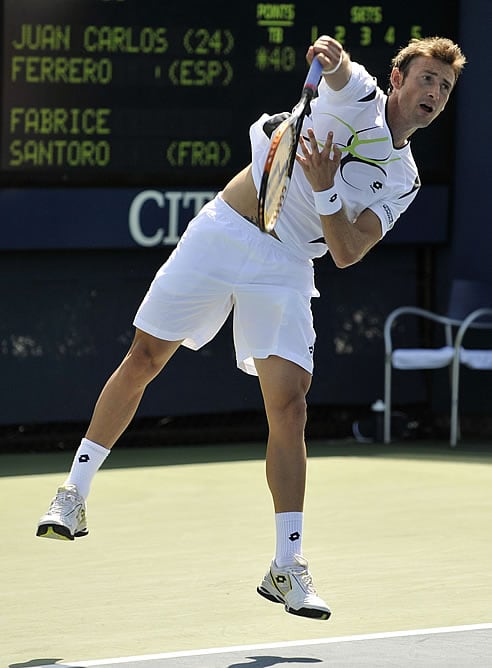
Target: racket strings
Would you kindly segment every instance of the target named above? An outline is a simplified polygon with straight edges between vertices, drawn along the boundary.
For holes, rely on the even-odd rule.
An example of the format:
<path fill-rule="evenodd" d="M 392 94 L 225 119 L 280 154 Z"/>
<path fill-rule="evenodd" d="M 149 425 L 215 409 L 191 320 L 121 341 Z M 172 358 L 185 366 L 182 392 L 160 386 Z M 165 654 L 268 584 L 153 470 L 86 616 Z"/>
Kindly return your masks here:
<path fill-rule="evenodd" d="M 277 220 L 283 205 L 286 195 L 294 165 L 303 118 L 310 108 L 310 103 L 317 90 L 322 71 L 322 67 L 318 60 L 314 58 L 303 86 L 303 91 L 300 100 L 293 109 L 291 115 L 280 124 L 273 136 L 264 169 L 258 197 L 258 213 L 259 227 L 264 231 L 271 232 Z"/>
<path fill-rule="evenodd" d="M 265 164 L 265 171 L 268 176 L 268 187 L 264 194 L 264 218 L 263 222 L 264 228 L 268 231 L 272 230 L 276 222 L 284 201 L 286 195 L 292 169 L 293 162 L 292 157 L 296 147 L 296 130 L 295 125 L 287 122 L 284 128 L 277 129 L 277 136 L 274 136 L 271 148 Z"/>

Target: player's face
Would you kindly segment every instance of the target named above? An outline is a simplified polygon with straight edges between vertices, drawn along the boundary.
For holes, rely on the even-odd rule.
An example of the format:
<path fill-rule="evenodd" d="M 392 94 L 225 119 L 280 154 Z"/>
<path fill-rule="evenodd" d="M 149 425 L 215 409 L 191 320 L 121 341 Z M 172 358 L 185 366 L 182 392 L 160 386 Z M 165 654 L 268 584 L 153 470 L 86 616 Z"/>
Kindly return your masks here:
<path fill-rule="evenodd" d="M 441 113 L 446 105 L 455 82 L 454 71 L 450 65 L 434 58 L 425 56 L 420 56 L 412 60 L 404 78 L 398 70 L 394 70 L 392 74 L 396 77 L 395 81 L 399 97 L 399 109 L 403 110 L 410 124 L 417 128 L 426 127 Z"/>

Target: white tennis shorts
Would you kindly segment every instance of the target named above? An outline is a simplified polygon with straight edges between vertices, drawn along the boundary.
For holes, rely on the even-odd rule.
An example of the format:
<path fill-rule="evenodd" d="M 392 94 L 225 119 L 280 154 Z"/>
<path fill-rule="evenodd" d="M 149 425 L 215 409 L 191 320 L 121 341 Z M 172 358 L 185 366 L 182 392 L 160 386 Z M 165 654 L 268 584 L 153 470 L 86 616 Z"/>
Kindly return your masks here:
<path fill-rule="evenodd" d="M 158 338 L 172 341 L 183 340 L 183 345 L 194 350 L 201 348 L 217 334 L 229 315 L 233 310 L 233 336 L 238 367 L 249 374 L 257 375 L 254 359 L 276 355 L 294 362 L 312 374 L 315 335 L 311 310 L 311 297 L 319 295 L 314 284 L 313 265 L 311 261 L 298 258 L 279 241 L 264 233 L 237 213 L 218 196 L 212 202 L 208 203 L 190 223 L 172 254 L 158 271 L 135 316 L 134 324 L 137 328 Z"/>

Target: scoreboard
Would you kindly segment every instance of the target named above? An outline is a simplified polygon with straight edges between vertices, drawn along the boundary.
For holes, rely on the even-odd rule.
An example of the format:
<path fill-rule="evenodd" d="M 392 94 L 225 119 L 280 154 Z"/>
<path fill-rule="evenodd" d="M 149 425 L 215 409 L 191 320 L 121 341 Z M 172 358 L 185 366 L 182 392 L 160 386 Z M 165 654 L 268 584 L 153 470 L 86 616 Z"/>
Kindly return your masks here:
<path fill-rule="evenodd" d="M 65 186 L 108 187 L 164 185 L 170 187 L 217 187 L 249 161 L 248 127 L 263 112 L 273 113 L 290 109 L 297 101 L 307 68 L 305 57 L 307 47 L 321 34 L 331 34 L 386 87 L 392 55 L 411 38 L 438 34 L 457 39 L 457 6 L 442 0 L 415 0 L 405 3 L 387 0 L 374 5 L 356 4 L 342 0 L 329 4 L 237 2 L 231 6 L 215 0 L 168 3 L 161 0 L 1 0 L 2 21 L 0 143 L 0 186 Z M 447 112 L 417 139 L 414 150 L 424 183 L 448 183 L 452 161 L 449 136 L 452 131 L 452 113 Z"/>

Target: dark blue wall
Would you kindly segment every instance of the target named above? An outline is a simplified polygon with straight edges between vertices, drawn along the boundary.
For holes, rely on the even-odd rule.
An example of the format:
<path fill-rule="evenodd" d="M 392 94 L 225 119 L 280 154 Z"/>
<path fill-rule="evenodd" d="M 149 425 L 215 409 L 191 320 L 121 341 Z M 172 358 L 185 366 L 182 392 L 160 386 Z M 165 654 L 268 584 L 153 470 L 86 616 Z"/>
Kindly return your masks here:
<path fill-rule="evenodd" d="M 451 270 L 453 275 L 465 278 L 474 278 L 492 281 L 492 220 L 491 211 L 492 177 L 492 90 L 490 84 L 490 55 L 488 48 L 492 23 L 492 2 L 488 0 L 470 0 L 462 3 L 460 17 L 460 39 L 468 60 L 466 68 L 456 92 L 457 96 L 456 136 L 449 138 L 456 146 L 451 250 Z"/>
<path fill-rule="evenodd" d="M 90 417 L 95 399 L 104 382 L 126 352 L 133 336 L 132 319 L 154 273 L 169 251 L 152 249 L 133 250 L 17 252 L 3 255 L 0 267 L 0 301 L 3 313 L 0 323 L 0 424 L 30 423 L 85 420 Z M 318 285 L 323 297 L 313 300 L 318 336 L 315 355 L 316 372 L 310 396 L 312 404 L 368 404 L 382 394 L 382 327 L 386 313 L 403 302 L 416 303 L 418 254 L 412 246 L 377 247 L 361 264 L 343 271 L 337 270 L 331 261 L 318 261 Z M 181 349 L 162 375 L 149 387 L 138 415 L 151 416 L 226 412 L 258 409 L 262 405 L 256 379 L 236 370 L 229 321 L 214 341 L 198 352 Z M 405 398 L 415 398 L 416 387 L 414 382 L 405 384 Z"/>

